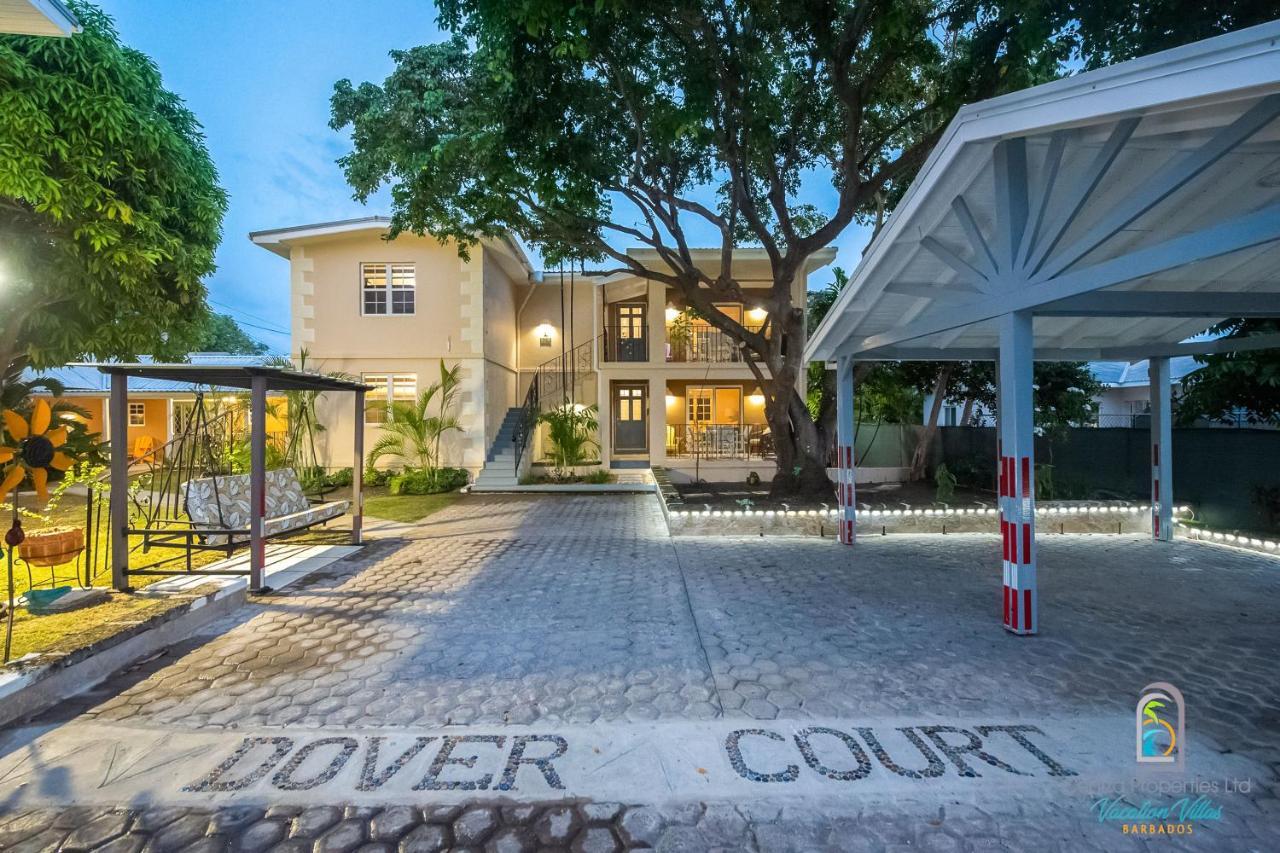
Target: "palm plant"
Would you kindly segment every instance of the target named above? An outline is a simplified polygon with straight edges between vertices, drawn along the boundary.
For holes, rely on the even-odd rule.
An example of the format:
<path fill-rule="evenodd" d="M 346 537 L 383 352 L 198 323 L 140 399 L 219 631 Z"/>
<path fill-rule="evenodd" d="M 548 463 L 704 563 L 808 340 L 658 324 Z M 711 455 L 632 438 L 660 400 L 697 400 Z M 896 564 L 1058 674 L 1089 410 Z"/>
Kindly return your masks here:
<path fill-rule="evenodd" d="M 417 467 L 429 472 L 430 478 L 434 481 L 439 467 L 441 442 L 445 433 L 463 430 L 455 410 L 461 381 L 461 364 L 456 364 L 450 369 L 442 359 L 439 366 L 441 378 L 423 390 L 414 403 L 396 403 L 391 406 L 389 421 L 382 425 L 383 434 L 374 445 L 368 456 L 368 464 L 371 468 L 383 457 L 401 458 L 406 467 Z M 434 403 L 435 413 L 431 413 Z"/>
<path fill-rule="evenodd" d="M 550 455 L 558 472 L 587 462 L 589 449 L 600 447 L 595 437 L 598 430 L 598 409 L 595 405 L 587 406 L 568 403 L 542 413 L 538 420 L 548 426 L 547 436 L 550 446 Z"/>
<path fill-rule="evenodd" d="M 305 486 L 323 479 L 323 472 L 316 446 L 317 436 L 326 429 L 318 417 L 317 402 L 324 392 L 315 390 L 291 390 L 283 392 L 287 408 L 287 426 L 283 454 L 289 466 L 295 469 Z M 310 354 L 306 348 L 302 348 L 295 363 L 292 359 L 282 356 L 266 360 L 266 365 L 304 372 L 309 372 L 308 358 Z M 326 372 L 322 374 L 333 378 L 350 379 L 344 373 Z"/>

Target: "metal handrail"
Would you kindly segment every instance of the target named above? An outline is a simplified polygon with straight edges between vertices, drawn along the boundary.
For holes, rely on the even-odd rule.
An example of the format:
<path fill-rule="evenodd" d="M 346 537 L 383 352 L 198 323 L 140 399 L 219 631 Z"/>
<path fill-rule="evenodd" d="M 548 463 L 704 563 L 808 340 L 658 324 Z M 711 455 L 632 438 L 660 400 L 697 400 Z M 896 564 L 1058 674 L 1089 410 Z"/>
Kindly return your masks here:
<path fill-rule="evenodd" d="M 540 413 L 539 382 L 536 372 L 521 408 L 521 417 L 513 437 L 514 446 L 515 464 L 514 470 L 518 473 L 520 462 Z"/>
<path fill-rule="evenodd" d="M 595 339 L 591 339 L 562 354 L 545 361 L 536 368 L 521 408 L 521 417 L 513 437 L 515 461 L 515 471 L 519 471 L 520 462 L 529 444 L 545 401 L 554 401 L 553 405 L 560 405 L 564 402 L 576 402 L 573 398 L 578 382 L 579 375 L 585 375 L 594 369 L 593 356 Z"/>

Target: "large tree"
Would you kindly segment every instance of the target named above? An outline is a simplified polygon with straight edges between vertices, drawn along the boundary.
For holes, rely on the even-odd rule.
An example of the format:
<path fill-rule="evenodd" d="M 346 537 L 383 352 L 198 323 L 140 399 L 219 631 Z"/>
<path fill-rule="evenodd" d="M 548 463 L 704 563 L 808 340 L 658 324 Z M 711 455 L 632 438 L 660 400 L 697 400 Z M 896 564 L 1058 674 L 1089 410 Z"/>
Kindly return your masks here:
<path fill-rule="evenodd" d="M 1232 422 L 1273 423 L 1280 421 L 1280 349 L 1271 349 L 1199 356 L 1195 360 L 1203 365 L 1182 379 L 1183 393 L 1178 401 L 1178 421 L 1189 426 L 1201 417 Z M 1280 319 L 1233 319 L 1212 327 L 1210 332 L 1229 338 L 1239 338 L 1280 333 Z"/>
<path fill-rule="evenodd" d="M 204 352 L 217 352 L 234 354 L 259 355 L 266 353 L 269 349 L 267 345 L 250 337 L 230 315 L 221 313 L 210 313 L 195 344 L 195 349 Z"/>
<path fill-rule="evenodd" d="M 165 357 L 184 356 L 201 331 L 206 313 L 203 277 L 212 272 L 226 201 L 196 119 L 177 96 L 163 88 L 157 67 L 144 54 L 120 44 L 111 20 L 92 5 L 71 2 L 84 31 L 67 38 L 0 36 L 0 232 L 5 239 L 0 271 L 0 374 L 12 376 L 24 362 L 43 367 L 82 357 L 130 357 L 146 351 Z"/>
<path fill-rule="evenodd" d="M 824 438 L 800 393 L 805 335 L 803 306 L 793 300 L 792 285 L 814 253 L 833 242 L 847 226 L 897 198 L 959 105 L 1054 75 L 1068 46 L 1049 37 L 1058 29 L 1050 2 L 1018 0 L 1002 5 L 924 0 L 805 0 L 783 3 L 742 0 L 671 0 L 667 2 L 443 0 L 440 22 L 455 35 L 445 42 L 392 53 L 396 67 L 383 84 L 338 82 L 332 99 L 334 129 L 350 128 L 355 150 L 340 161 L 360 200 L 390 182 L 394 233 L 403 229 L 457 240 L 464 248 L 480 237 L 512 230 L 541 249 L 548 262 L 584 256 L 675 288 L 684 300 L 753 356 L 747 361 L 762 386 L 778 457 L 773 491 L 828 490 Z M 713 303 L 746 299 L 731 263 L 736 247 L 762 246 L 771 264 L 768 333 L 753 331 L 714 309 Z M 706 270 L 695 263 L 690 249 L 708 233 L 720 251 L 720 263 Z M 835 198 L 824 210 L 803 203 L 805 187 L 832 186 Z M 658 262 L 645 264 L 619 248 L 629 243 L 654 249 Z"/>

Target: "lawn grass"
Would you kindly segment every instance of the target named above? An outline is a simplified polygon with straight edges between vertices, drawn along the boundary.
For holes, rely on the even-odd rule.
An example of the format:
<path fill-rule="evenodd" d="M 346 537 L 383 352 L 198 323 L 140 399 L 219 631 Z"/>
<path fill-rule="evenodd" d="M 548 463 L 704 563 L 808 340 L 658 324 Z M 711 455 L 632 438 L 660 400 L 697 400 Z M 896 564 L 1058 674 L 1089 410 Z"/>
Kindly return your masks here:
<path fill-rule="evenodd" d="M 33 616 L 21 605 L 15 609 L 10 660 L 16 659 L 28 653 L 66 653 L 95 642 L 120 630 L 183 603 L 183 599 L 174 597 L 150 598 L 112 591 L 108 602 L 67 613 Z M 66 494 L 52 511 L 40 504 L 33 494 L 23 494 L 19 503 L 24 511 L 22 525 L 27 535 L 55 526 L 86 527 L 86 498 L 82 495 Z M 16 599 L 30 589 L 32 579 L 35 587 L 47 589 L 53 586 L 78 586 L 84 582 L 83 555 L 80 565 L 73 561 L 53 567 L 52 576 L 57 582 L 51 584 L 51 569 L 46 566 L 30 566 L 30 576 L 26 564 L 16 557 L 13 568 Z M 145 554 L 141 548 L 142 536 L 130 536 L 130 568 L 135 569 L 158 568 L 176 571 L 185 571 L 185 546 L 152 546 Z M 92 585 L 99 588 L 109 587 L 111 582 L 109 551 L 109 517 L 104 505 L 94 538 L 94 549 L 102 549 L 94 559 Z M 191 556 L 192 568 L 201 568 L 226 558 L 226 551 L 195 550 Z M 130 584 L 136 589 L 167 579 L 158 575 L 130 575 Z M 8 530 L 11 506 L 0 511 L 0 526 Z M 7 600 L 7 576 L 0 578 L 0 602 Z M 7 563 L 0 556 L 0 573 Z M 4 622 L 0 617 L 0 635 L 4 630 Z"/>
<path fill-rule="evenodd" d="M 429 495 L 402 495 L 376 494 L 364 498 L 364 513 L 369 516 L 394 521 L 410 523 L 418 521 L 455 503 L 461 496 L 458 491 Z"/>
<path fill-rule="evenodd" d="M 11 659 L 17 659 L 29 653 L 52 654 L 68 653 L 115 634 L 123 628 L 145 620 L 184 603 L 184 599 L 170 596 L 150 598 L 123 593 L 113 592 L 107 602 L 91 607 L 65 613 L 34 616 L 21 607 L 15 612 Z"/>

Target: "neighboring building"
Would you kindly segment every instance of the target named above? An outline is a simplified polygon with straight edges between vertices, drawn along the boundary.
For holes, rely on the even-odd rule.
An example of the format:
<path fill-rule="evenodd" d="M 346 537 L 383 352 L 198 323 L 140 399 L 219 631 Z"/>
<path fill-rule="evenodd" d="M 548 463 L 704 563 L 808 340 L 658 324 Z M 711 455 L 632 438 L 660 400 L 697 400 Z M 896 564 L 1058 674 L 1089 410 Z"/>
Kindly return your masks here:
<path fill-rule="evenodd" d="M 145 458 L 160 452 L 189 418 L 199 390 L 189 384 L 164 380 L 133 378 L 129 384 L 126 451 L 133 459 Z M 56 379 L 66 390 L 59 398 L 83 411 L 84 415 L 66 415 L 85 424 L 89 432 L 98 434 L 103 441 L 111 441 L 109 410 L 109 377 L 92 367 L 70 365 L 42 371 L 26 370 L 22 378 L 27 381 L 40 377 Z M 189 363 L 212 365 L 261 365 L 268 356 L 242 356 L 223 353 L 191 353 Z M 283 435 L 286 426 L 284 398 L 268 398 L 269 411 L 267 429 L 269 435 Z M 244 393 L 230 390 L 204 389 L 204 396 L 224 405 L 241 402 Z M 37 393 L 36 397 L 51 399 L 48 395 Z"/>
<path fill-rule="evenodd" d="M 512 427 L 535 381 L 544 412 L 567 398 L 573 404 L 599 407 L 601 460 L 612 467 L 667 465 L 679 476 L 738 479 L 755 469 L 766 479 L 772 475 L 772 443 L 763 414 L 763 397 L 738 347 L 706 322 L 687 315 L 675 290 L 633 275 L 534 270 L 512 239 L 483 240 L 462 260 L 455 246 L 408 233 L 386 241 L 388 219 L 374 217 L 252 233 L 252 241 L 290 261 L 292 333 L 294 352 L 304 348 L 319 369 L 356 375 L 372 386 L 363 415 L 373 444 L 394 400 L 411 400 L 438 376 L 440 361 L 461 366 L 460 432 L 447 437 L 443 462 L 478 473 L 488 465 L 487 479 L 497 485 L 512 482 L 516 472 L 503 469 L 512 453 Z M 734 275 L 748 295 L 744 304 L 723 304 L 720 309 L 749 325 L 765 322 L 755 295 L 762 301 L 771 278 L 763 250 L 736 250 Z M 321 400 L 330 465 L 349 465 L 354 412 Z M 834 248 L 817 253 L 794 284 L 796 303 L 804 305 L 805 276 L 834 259 Z M 695 250 L 695 255 L 713 275 L 719 264 L 719 250 Z M 632 249 L 631 256 L 653 265 L 655 253 Z M 541 441 L 536 439 L 529 457 L 542 458 Z"/>
<path fill-rule="evenodd" d="M 1099 406 L 1097 426 L 1105 427 L 1149 428 L 1151 394 L 1148 361 L 1142 360 L 1133 362 L 1090 362 L 1089 367 L 1095 378 L 1105 387 L 1096 400 Z M 1182 379 L 1199 366 L 1192 356 L 1178 356 L 1170 359 L 1170 371 L 1175 402 L 1181 393 Z"/>

